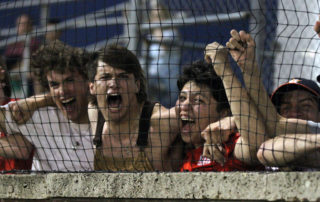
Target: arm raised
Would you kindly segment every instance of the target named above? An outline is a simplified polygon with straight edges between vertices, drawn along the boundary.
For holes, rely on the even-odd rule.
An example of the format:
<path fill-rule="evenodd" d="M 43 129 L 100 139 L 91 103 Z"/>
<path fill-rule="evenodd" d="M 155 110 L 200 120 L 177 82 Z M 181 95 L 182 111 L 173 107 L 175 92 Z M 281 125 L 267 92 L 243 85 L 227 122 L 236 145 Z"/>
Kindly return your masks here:
<path fill-rule="evenodd" d="M 266 122 L 266 127 L 267 133 L 270 137 L 274 137 L 278 135 L 284 134 L 297 133 L 308 133 L 309 131 L 305 124 L 301 123 L 297 121 L 289 121 L 285 118 L 279 115 L 268 94 L 264 87 L 261 77 L 261 73 L 259 68 L 255 60 L 255 43 L 250 34 L 243 31 L 237 32 L 236 30 L 232 30 L 230 39 L 226 45 L 229 48 L 231 56 L 236 61 L 242 72 L 245 84 L 249 95 L 255 103 L 262 116 Z"/>
<path fill-rule="evenodd" d="M 206 54 L 205 58 L 213 63 L 214 68 L 216 72 L 222 79 L 234 119 L 239 132 L 240 132 L 241 136 L 236 145 L 234 152 L 234 156 L 238 159 L 248 164 L 257 164 L 258 162 L 256 154 L 260 145 L 264 142 L 266 138 L 264 120 L 260 114 L 255 103 L 251 99 L 246 90 L 241 84 L 231 68 L 230 64 L 228 60 L 228 51 L 226 48 L 215 42 L 210 44 L 206 48 Z"/>

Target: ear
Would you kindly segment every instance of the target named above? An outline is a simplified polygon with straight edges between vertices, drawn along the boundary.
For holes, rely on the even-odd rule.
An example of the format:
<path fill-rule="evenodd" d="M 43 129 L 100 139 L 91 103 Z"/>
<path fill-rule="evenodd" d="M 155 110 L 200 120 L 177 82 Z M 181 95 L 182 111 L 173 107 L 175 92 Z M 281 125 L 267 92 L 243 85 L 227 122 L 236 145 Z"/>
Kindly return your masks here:
<path fill-rule="evenodd" d="M 140 81 L 138 80 L 135 81 L 136 85 L 136 92 L 137 94 L 140 90 Z"/>
<path fill-rule="evenodd" d="M 90 94 L 94 96 L 96 95 L 96 93 L 95 86 L 93 82 L 89 82 L 89 86 Z"/>

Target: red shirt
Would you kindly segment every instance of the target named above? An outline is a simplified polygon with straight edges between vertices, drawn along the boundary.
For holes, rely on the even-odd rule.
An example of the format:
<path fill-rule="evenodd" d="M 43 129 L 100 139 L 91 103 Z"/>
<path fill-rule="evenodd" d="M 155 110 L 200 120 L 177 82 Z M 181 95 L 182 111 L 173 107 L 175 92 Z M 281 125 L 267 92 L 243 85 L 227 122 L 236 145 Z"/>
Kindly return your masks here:
<path fill-rule="evenodd" d="M 23 56 L 24 49 L 26 45 L 25 46 L 25 41 L 20 41 L 12 44 L 8 44 L 7 46 L 4 54 L 6 58 L 6 61 L 8 70 L 10 70 L 15 67 L 16 67 L 17 63 L 21 61 Z M 31 52 L 30 54 L 34 53 L 39 47 L 40 45 L 39 41 L 35 38 L 33 38 L 31 39 L 30 48 Z"/>
<path fill-rule="evenodd" d="M 17 159 L 7 159 L 3 157 L 0 157 L 0 171 L 4 171 L 21 170 L 30 170 L 32 165 L 33 155 L 34 152 L 31 152 L 29 159 L 25 160 Z M 0 138 L 2 138 L 6 136 L 2 131 L 0 134 L 1 137 Z M 14 99 L 9 100 L 12 101 L 14 101 Z M 4 104 L 6 104 L 5 102 Z"/>
<path fill-rule="evenodd" d="M 180 170 L 181 172 L 186 171 L 238 171 L 261 170 L 263 169 L 263 166 L 259 166 L 253 167 L 254 166 L 249 166 L 237 159 L 233 157 L 233 153 L 235 146 L 236 143 L 240 136 L 240 135 L 241 134 L 237 133 L 233 135 L 232 135 L 227 142 L 223 143 L 223 146 L 225 150 L 225 156 L 226 162 L 223 166 L 218 163 L 214 161 L 212 161 L 208 158 L 202 156 L 203 152 L 203 147 L 200 147 L 189 152 L 188 152 L 183 164 Z"/>
<path fill-rule="evenodd" d="M 5 52 L 5 56 L 8 57 L 12 57 L 21 58 L 23 56 L 23 52 L 25 47 L 25 41 L 20 41 L 15 43 L 7 45 Z M 30 48 L 32 53 L 36 51 L 40 45 L 39 41 L 35 38 L 32 38 L 31 41 Z"/>

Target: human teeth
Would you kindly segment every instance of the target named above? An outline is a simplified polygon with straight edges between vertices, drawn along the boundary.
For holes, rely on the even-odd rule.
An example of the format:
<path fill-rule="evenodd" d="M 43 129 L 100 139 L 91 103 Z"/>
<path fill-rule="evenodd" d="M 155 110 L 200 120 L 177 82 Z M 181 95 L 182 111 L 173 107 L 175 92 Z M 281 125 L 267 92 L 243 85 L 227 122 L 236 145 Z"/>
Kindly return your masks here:
<path fill-rule="evenodd" d="M 188 117 L 181 117 L 181 120 L 184 121 L 193 122 L 194 120 Z"/>
<path fill-rule="evenodd" d="M 109 94 L 109 96 L 118 96 L 120 95 L 115 93 L 113 94 Z"/>
<path fill-rule="evenodd" d="M 64 104 L 68 103 L 74 100 L 74 98 L 70 98 L 68 99 L 60 101 Z"/>

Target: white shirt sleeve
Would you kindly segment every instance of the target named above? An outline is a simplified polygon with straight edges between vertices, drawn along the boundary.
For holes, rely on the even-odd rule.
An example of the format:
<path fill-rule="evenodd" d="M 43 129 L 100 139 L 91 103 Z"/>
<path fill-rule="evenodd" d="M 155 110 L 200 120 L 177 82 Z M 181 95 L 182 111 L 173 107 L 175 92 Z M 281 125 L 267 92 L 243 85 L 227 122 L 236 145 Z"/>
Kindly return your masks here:
<path fill-rule="evenodd" d="M 307 123 L 309 127 L 310 132 L 314 134 L 320 134 L 320 123 L 311 121 L 307 121 Z"/>

